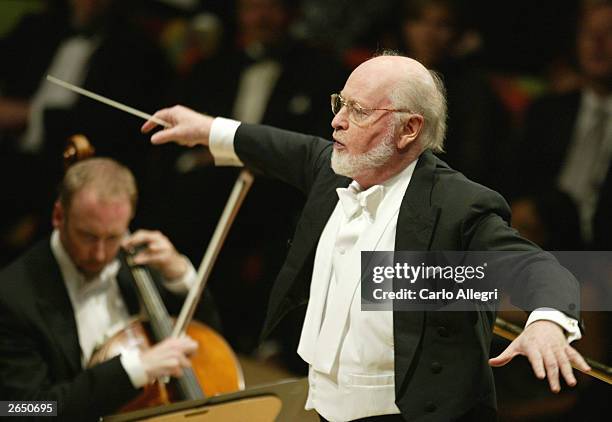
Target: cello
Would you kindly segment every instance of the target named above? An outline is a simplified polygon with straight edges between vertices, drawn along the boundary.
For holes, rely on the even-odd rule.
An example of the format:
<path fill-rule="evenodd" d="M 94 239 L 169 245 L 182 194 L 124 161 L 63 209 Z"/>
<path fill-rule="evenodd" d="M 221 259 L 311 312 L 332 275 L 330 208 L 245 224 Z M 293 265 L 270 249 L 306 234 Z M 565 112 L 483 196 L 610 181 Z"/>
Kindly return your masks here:
<path fill-rule="evenodd" d="M 198 343 L 198 349 L 190 358 L 192 367 L 183 369 L 183 376 L 170 380 L 157 380 L 146 386 L 140 395 L 120 409 L 121 412 L 141 409 L 147 407 L 162 405 L 177 401 L 202 399 L 208 396 L 240 390 L 244 388 L 244 381 L 241 368 L 235 355 L 225 340 L 211 328 L 199 322 L 190 320 L 184 332 Z M 174 321 L 170 316 L 161 298 L 148 267 L 134 264 L 132 258 L 138 251 L 128 251 L 120 257 L 131 271 L 141 304 L 141 315 L 133 319 L 120 331 L 114 335 L 93 353 L 88 366 L 93 366 L 109 359 L 128 349 L 144 350 L 172 335 Z M 69 139 L 64 154 L 64 167 L 68 168 L 73 162 L 93 156 L 94 151 L 84 135 L 75 135 Z M 190 302 L 190 308 L 196 307 L 197 303 Z"/>

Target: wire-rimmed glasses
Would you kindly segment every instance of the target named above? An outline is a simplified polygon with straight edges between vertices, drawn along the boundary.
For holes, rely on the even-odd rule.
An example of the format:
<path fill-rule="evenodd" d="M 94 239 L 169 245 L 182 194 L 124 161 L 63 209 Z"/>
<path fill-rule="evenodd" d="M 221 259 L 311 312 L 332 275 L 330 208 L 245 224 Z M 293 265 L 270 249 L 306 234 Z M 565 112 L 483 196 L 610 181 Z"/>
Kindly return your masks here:
<path fill-rule="evenodd" d="M 349 120 L 358 125 L 363 124 L 372 113 L 374 111 L 401 112 L 405 112 L 412 113 L 412 111 L 405 109 L 374 108 L 366 108 L 353 101 L 344 99 L 340 93 L 331 94 L 331 108 L 334 115 L 338 114 L 342 108 L 345 107 L 348 114 Z"/>

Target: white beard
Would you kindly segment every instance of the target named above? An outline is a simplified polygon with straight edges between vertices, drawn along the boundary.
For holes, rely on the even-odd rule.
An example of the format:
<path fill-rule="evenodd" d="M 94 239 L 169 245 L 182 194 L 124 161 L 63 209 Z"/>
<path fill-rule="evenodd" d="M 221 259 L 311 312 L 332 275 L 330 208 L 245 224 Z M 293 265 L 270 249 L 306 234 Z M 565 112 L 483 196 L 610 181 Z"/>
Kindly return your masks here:
<path fill-rule="evenodd" d="M 380 143 L 365 153 L 359 154 L 351 154 L 346 151 L 340 151 L 334 148 L 332 152 L 331 162 L 331 166 L 334 172 L 339 175 L 348 177 L 353 179 L 366 171 L 376 169 L 385 165 L 396 152 L 395 137 L 395 124 L 390 123 L 388 129 Z"/>

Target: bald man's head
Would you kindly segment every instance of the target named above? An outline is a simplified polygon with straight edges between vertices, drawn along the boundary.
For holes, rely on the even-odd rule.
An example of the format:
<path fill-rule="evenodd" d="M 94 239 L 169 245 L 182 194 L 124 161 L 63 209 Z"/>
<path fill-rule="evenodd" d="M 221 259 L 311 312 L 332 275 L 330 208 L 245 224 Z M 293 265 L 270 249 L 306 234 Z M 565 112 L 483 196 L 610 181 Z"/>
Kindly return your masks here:
<path fill-rule="evenodd" d="M 424 149 L 430 149 L 436 152 L 442 152 L 446 128 L 447 110 L 444 86 L 439 76 L 434 72 L 429 70 L 416 60 L 390 52 L 384 52 L 383 54 L 368 60 L 357 67 L 351 76 L 358 78 L 365 83 L 372 92 L 382 92 L 387 94 L 394 109 L 408 109 L 423 116 L 425 121 L 421 136 L 421 144 Z"/>
<path fill-rule="evenodd" d="M 417 61 L 403 56 L 385 54 L 368 60 L 357 67 L 351 74 L 341 92 L 332 97 L 332 106 L 335 116 L 332 121 L 334 144 L 334 151 L 332 155 L 332 168 L 338 173 L 355 179 L 363 187 L 384 181 L 401 171 L 418 157 L 425 148 L 442 152 L 446 117 L 446 104 L 442 86 L 438 78 Z"/>

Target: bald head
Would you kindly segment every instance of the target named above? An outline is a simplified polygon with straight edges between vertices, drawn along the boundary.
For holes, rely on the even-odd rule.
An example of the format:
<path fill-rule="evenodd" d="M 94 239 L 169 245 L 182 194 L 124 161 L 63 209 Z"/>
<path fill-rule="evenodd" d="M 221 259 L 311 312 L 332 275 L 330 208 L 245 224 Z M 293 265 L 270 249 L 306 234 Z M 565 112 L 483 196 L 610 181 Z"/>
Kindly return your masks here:
<path fill-rule="evenodd" d="M 385 96 L 388 101 L 387 107 L 390 106 L 396 109 L 407 109 L 424 116 L 424 124 L 420 141 L 423 148 L 439 152 L 443 151 L 443 143 L 446 130 L 446 101 L 443 83 L 439 77 L 416 60 L 391 53 L 382 53 L 384 54 L 368 60 L 357 67 L 350 76 L 347 84 L 352 81 L 363 87 L 363 95 L 372 96 Z"/>
<path fill-rule="evenodd" d="M 362 63 L 356 68 L 351 76 L 352 77 L 356 74 L 360 76 L 368 74 L 370 78 L 374 74 L 379 76 L 372 82 L 379 82 L 383 84 L 394 84 L 408 77 L 413 78 L 419 78 L 422 82 L 431 84 L 433 87 L 433 80 L 429 71 L 419 62 L 408 57 L 396 55 L 381 55 L 370 59 Z"/>

